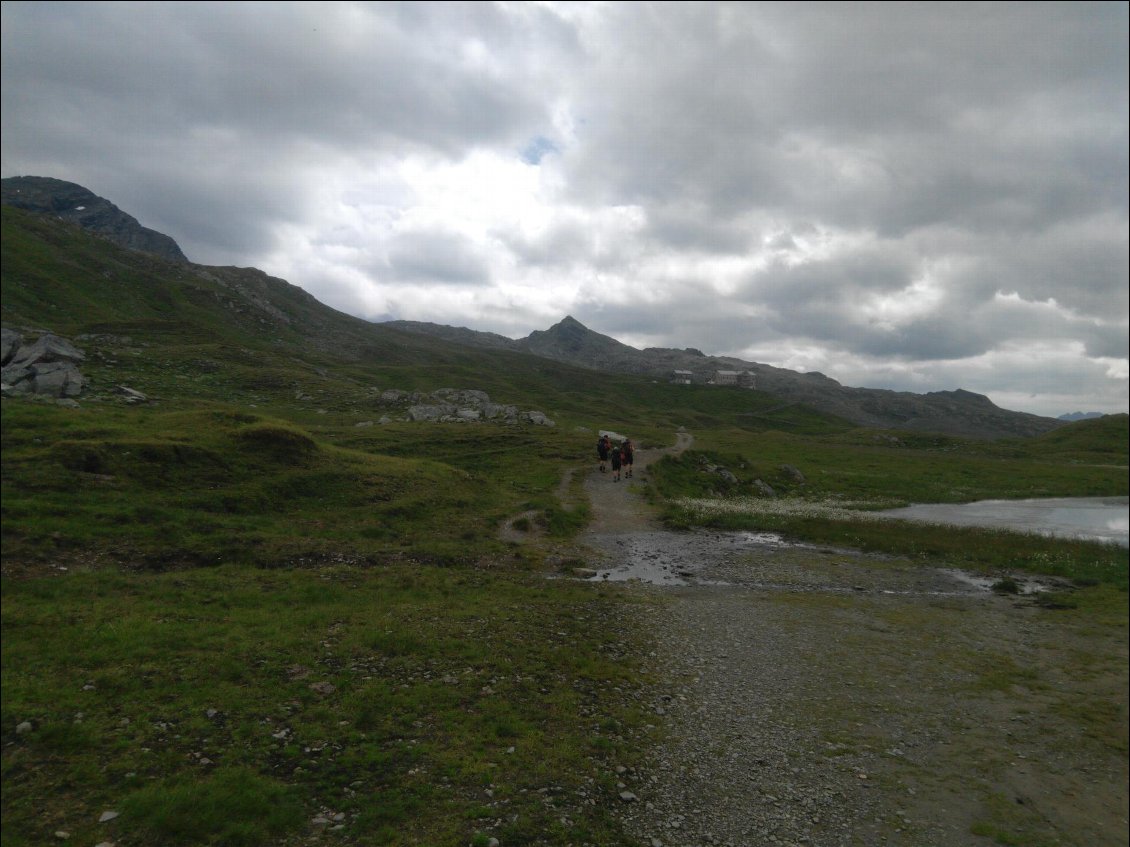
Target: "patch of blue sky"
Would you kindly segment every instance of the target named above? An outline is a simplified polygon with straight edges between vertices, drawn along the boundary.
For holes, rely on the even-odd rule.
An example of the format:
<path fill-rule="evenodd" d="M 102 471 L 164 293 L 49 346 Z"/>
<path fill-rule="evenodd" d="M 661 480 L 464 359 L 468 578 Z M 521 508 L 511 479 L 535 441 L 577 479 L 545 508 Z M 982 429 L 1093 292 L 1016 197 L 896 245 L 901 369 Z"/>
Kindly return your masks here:
<path fill-rule="evenodd" d="M 542 158 L 546 155 L 550 153 L 558 152 L 559 149 L 553 141 L 543 135 L 539 135 L 530 140 L 530 141 L 520 153 L 520 157 L 528 164 L 535 165 L 539 164 Z"/>

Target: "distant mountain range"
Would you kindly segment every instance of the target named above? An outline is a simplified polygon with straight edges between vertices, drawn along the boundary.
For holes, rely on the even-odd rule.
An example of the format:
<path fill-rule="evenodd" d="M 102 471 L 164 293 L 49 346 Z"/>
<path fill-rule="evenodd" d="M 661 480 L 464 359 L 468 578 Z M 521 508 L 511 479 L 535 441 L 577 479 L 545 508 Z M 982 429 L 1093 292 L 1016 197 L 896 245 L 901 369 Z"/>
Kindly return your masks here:
<path fill-rule="evenodd" d="M 780 399 L 780 408 L 801 404 L 866 427 L 925 431 L 984 438 L 1036 436 L 1064 425 L 1066 421 L 1001 409 L 982 395 L 959 389 L 922 394 L 845 386 L 821 373 L 803 373 L 728 357 L 709 356 L 696 349 L 634 348 L 589 329 L 570 316 L 547 329 L 517 340 L 472 329 L 406 321 L 367 323 L 321 304 L 303 290 L 254 269 L 216 268 L 190 264 L 172 238 L 145 228 L 110 202 L 75 184 L 43 177 L 17 177 L 2 180 L 2 202 L 50 219 L 75 224 L 121 246 L 185 266 L 193 276 L 223 289 L 217 295 L 231 314 L 255 316 L 264 333 L 283 324 L 300 333 L 319 349 L 340 349 L 346 341 L 361 350 L 370 345 L 404 345 L 404 338 L 432 338 L 464 348 L 513 352 L 544 358 L 610 375 L 631 374 L 661 380 L 719 384 L 718 390 L 740 391 L 750 387 Z M 192 308 L 204 308 L 205 299 Z"/>
<path fill-rule="evenodd" d="M 820 373 L 803 373 L 733 358 L 710 356 L 693 349 L 646 348 L 642 351 L 591 330 L 569 315 L 556 325 L 518 340 L 466 328 L 407 321 L 390 321 L 385 325 L 465 345 L 522 352 L 607 373 L 630 373 L 665 380 L 688 379 L 699 384 L 739 379 L 748 386 L 849 420 L 862 426 L 934 431 L 973 437 L 1031 436 L 1048 432 L 1063 423 L 1054 419 L 999 408 L 985 396 L 960 389 L 920 394 L 879 389 L 847 387 Z"/>
<path fill-rule="evenodd" d="M 1073 422 L 1077 421 L 1104 417 L 1104 413 L 1096 412 L 1075 412 L 1067 414 L 1061 415 L 1056 419 L 1066 422 Z"/>

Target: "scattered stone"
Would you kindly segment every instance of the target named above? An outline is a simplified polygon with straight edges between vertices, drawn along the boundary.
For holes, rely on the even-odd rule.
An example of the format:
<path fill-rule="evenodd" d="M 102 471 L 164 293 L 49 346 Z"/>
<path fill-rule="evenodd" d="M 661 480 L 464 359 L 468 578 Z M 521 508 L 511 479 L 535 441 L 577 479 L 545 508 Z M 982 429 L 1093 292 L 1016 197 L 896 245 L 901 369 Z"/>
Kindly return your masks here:
<path fill-rule="evenodd" d="M 115 392 L 122 397 L 123 401 L 129 405 L 137 405 L 149 402 L 148 396 L 141 392 L 124 385 L 115 386 Z"/>
<path fill-rule="evenodd" d="M 33 730 L 33 726 L 31 722 L 27 721 L 23 721 L 16 726 L 16 734 L 20 735 L 28 733 Z"/>
<path fill-rule="evenodd" d="M 638 801 L 638 797 L 630 791 L 625 790 L 620 792 L 619 796 L 622 801 L 629 803 Z"/>
<path fill-rule="evenodd" d="M 554 421 L 550 419 L 543 413 L 539 411 L 527 411 L 524 415 L 525 419 L 535 425 L 550 427 L 554 427 L 556 425 Z"/>
<path fill-rule="evenodd" d="M 803 484 L 807 481 L 805 475 L 797 468 L 790 464 L 781 464 L 779 469 L 783 475 L 791 481 L 798 484 Z"/>
<path fill-rule="evenodd" d="M 102 813 L 99 818 L 99 823 L 104 823 L 113 820 L 119 816 L 119 812 L 111 810 L 107 810 Z"/>
<path fill-rule="evenodd" d="M 769 497 L 776 497 L 776 493 L 772 487 L 760 479 L 756 479 L 752 482 L 754 486 L 762 496 Z"/>

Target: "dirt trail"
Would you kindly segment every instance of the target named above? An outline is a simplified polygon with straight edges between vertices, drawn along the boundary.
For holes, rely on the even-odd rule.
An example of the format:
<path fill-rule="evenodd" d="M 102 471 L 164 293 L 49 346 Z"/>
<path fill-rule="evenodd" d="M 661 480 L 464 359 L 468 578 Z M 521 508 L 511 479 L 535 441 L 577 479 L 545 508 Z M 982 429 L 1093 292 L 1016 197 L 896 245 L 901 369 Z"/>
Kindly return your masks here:
<path fill-rule="evenodd" d="M 584 491 L 589 500 L 593 516 L 587 531 L 588 536 L 599 536 L 611 533 L 658 531 L 660 527 L 653 517 L 639 493 L 639 486 L 646 481 L 649 466 L 664 455 L 681 453 L 693 444 L 693 437 L 685 431 L 679 431 L 675 447 L 659 449 L 636 449 L 634 456 L 633 477 L 614 482 L 610 470 L 603 474 L 592 470 L 585 478 Z"/>
<path fill-rule="evenodd" d="M 840 550 L 792 545 L 747 533 L 670 533 L 659 528 L 639 490 L 650 464 L 666 451 L 638 451 L 634 478 L 617 483 L 594 470 L 584 479 L 594 518 L 581 543 L 600 580 L 643 575 L 623 586 L 642 602 L 631 604 L 632 623 L 652 645 L 652 668 L 662 683 L 651 693 L 651 705 L 667 735 L 651 747 L 647 766 L 623 774 L 627 800 L 618 808 L 626 827 L 642 844 L 669 847 L 792 845 L 893 845 L 941 847 L 1003 843 L 1086 846 L 1127 845 L 1127 631 L 1095 628 L 1079 614 L 1048 611 L 1023 598 L 1000 597 L 960 578 L 962 574 Z M 674 451 L 690 446 L 691 436 L 681 432 Z M 1121 734 L 1121 748 L 1098 740 Z"/>

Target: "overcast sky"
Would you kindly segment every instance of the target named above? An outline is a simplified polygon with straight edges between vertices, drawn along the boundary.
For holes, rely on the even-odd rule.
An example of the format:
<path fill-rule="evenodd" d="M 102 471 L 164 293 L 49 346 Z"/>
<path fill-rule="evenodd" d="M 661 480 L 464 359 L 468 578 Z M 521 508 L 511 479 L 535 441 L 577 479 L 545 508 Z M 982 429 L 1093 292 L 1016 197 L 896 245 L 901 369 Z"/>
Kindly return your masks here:
<path fill-rule="evenodd" d="M 1072 411 L 1128 411 L 1128 4 L 610 3 L 2 3 L 2 174 L 52 176 L 82 184 L 178 243 L 193 262 L 257 267 L 303 287 L 334 308 L 368 318 L 431 321 L 521 337 L 569 315 L 632 346 L 686 347 L 831 376 L 845 384 L 922 392 L 962 388 L 986 394 L 1001 407 L 1055 416 Z"/>

